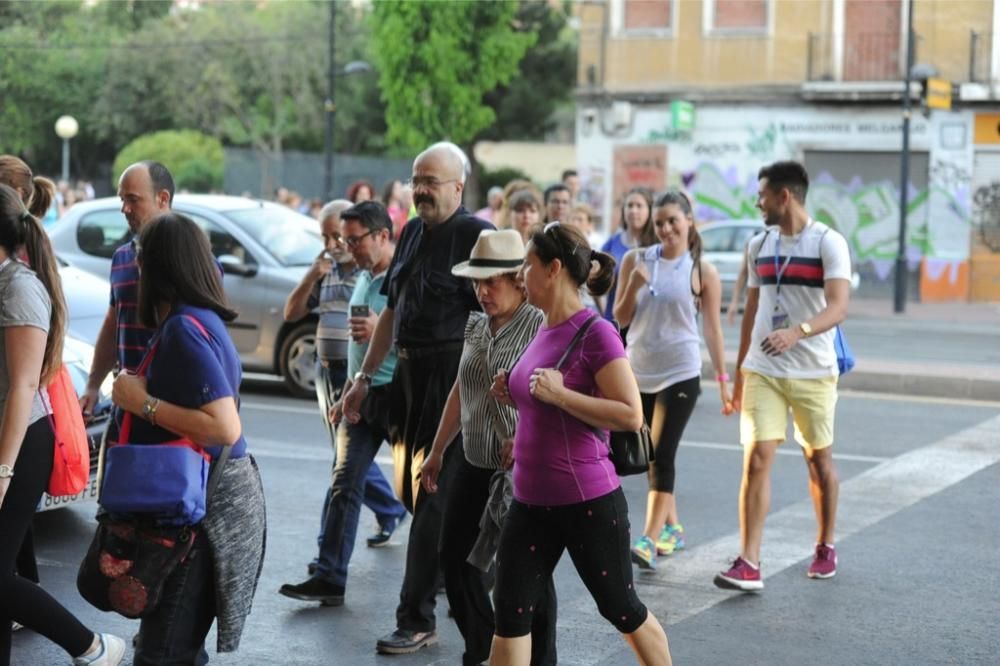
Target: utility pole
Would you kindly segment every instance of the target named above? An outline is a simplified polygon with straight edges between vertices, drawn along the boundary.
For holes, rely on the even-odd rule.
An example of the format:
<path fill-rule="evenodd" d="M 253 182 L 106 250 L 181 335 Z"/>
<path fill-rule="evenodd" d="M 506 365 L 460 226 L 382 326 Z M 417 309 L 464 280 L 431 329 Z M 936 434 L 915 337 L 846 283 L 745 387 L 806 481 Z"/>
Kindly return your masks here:
<path fill-rule="evenodd" d="M 334 166 L 334 133 L 336 108 L 335 101 L 335 80 L 336 76 L 335 55 L 336 11 L 336 0 L 329 0 L 328 43 L 328 81 L 327 98 L 324 103 L 326 118 L 324 145 L 324 168 L 323 197 L 325 201 L 333 200 Z"/>
<path fill-rule="evenodd" d="M 894 275 L 894 312 L 898 314 L 905 312 L 908 272 L 906 252 L 907 242 L 907 215 L 910 147 L 910 120 L 912 109 L 910 90 L 914 57 L 913 23 L 914 1 L 910 0 L 907 4 L 906 55 L 903 98 L 902 148 L 900 186 L 900 213 L 898 247 Z"/>

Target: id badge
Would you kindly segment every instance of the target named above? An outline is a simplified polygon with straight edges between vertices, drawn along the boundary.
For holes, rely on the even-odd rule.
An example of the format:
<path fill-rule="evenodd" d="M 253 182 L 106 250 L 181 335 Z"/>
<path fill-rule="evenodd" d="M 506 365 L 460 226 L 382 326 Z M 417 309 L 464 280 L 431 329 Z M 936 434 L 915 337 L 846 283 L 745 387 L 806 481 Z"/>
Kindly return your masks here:
<path fill-rule="evenodd" d="M 789 328 L 790 324 L 788 315 L 777 310 L 772 316 L 772 330 L 776 330 Z"/>

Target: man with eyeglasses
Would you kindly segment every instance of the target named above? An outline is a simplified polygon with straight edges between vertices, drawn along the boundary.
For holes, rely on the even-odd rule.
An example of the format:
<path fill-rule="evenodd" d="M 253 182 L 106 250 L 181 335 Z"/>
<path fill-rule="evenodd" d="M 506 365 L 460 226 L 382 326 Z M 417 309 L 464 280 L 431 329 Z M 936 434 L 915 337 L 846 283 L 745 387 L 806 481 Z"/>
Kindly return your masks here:
<path fill-rule="evenodd" d="M 329 435 L 334 452 L 334 474 L 337 468 L 337 432 L 329 417 L 330 408 L 339 400 L 347 375 L 349 344 L 348 305 L 361 270 L 348 250 L 341 228 L 341 214 L 354 205 L 349 200 L 335 200 L 325 205 L 320 213 L 321 227 L 325 248 L 286 301 L 284 315 L 285 321 L 298 321 L 315 309 L 319 315 L 316 336 L 317 371 L 316 390 L 320 413 Z M 343 537 L 342 517 L 332 502 L 335 489 L 332 479 L 322 509 L 318 545 L 318 555 L 308 566 L 309 578 L 301 584 L 282 584 L 279 594 L 303 601 L 318 602 L 326 606 L 338 606 L 344 603 L 346 571 L 353 547 L 353 534 L 349 544 Z M 363 501 L 376 515 L 379 527 L 375 534 L 387 542 L 405 511 L 377 464 L 369 463 L 364 481 Z M 357 514 L 353 523 L 356 530 Z"/>
<path fill-rule="evenodd" d="M 567 223 L 571 205 L 571 191 L 567 186 L 562 183 L 557 183 L 547 188 L 544 193 L 544 202 L 546 209 L 546 214 L 545 221 L 550 222 L 559 221 Z"/>
<path fill-rule="evenodd" d="M 359 410 L 379 367 L 394 345 L 398 355 L 389 396 L 393 408 L 389 428 L 395 466 L 396 489 L 400 499 L 413 515 L 395 631 L 378 640 L 376 650 L 386 654 L 408 654 L 437 642 L 434 608 L 439 566 L 438 547 L 446 489 L 462 449 L 461 444 L 449 446 L 438 480 L 439 491 L 433 495 L 421 491 L 419 470 L 430 451 L 444 405 L 456 377 L 469 312 L 480 309 L 470 281 L 451 275 L 452 266 L 467 259 L 481 231 L 494 226 L 470 214 L 461 204 L 469 160 L 455 144 L 444 142 L 432 145 L 415 159 L 411 183 L 418 216 L 405 224 L 383 286 L 388 304 L 380 315 L 368 351 L 344 400 L 344 417 L 353 424 L 360 420 Z"/>

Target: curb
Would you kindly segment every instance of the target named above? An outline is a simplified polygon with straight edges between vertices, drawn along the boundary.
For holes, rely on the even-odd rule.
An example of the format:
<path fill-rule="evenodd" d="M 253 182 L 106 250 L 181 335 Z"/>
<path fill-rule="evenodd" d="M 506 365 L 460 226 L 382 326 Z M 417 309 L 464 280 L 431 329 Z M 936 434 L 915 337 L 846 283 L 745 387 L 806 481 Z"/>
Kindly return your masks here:
<path fill-rule="evenodd" d="M 958 374 L 945 368 L 928 364 L 921 373 L 908 366 L 895 369 L 886 363 L 880 363 L 883 369 L 865 368 L 865 361 L 859 358 L 856 368 L 841 378 L 838 384 L 840 389 L 923 397 L 960 399 L 993 402 L 1000 402 L 1000 369 L 995 372 L 977 372 L 975 377 L 968 374 Z M 714 381 L 715 375 L 710 361 L 706 359 L 703 364 L 702 379 Z M 726 353 L 726 360 L 729 367 L 735 366 L 735 354 Z"/>

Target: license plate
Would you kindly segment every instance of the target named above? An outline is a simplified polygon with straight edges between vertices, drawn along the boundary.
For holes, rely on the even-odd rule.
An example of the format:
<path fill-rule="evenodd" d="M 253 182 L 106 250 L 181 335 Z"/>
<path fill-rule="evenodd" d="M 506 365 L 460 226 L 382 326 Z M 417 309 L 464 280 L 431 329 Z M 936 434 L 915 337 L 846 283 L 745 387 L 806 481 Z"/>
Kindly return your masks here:
<path fill-rule="evenodd" d="M 37 507 L 37 511 L 41 512 L 61 508 L 76 503 L 94 501 L 97 497 L 97 481 L 96 476 L 92 474 L 91 477 L 83 491 L 74 495 L 53 497 L 44 492 Z"/>

